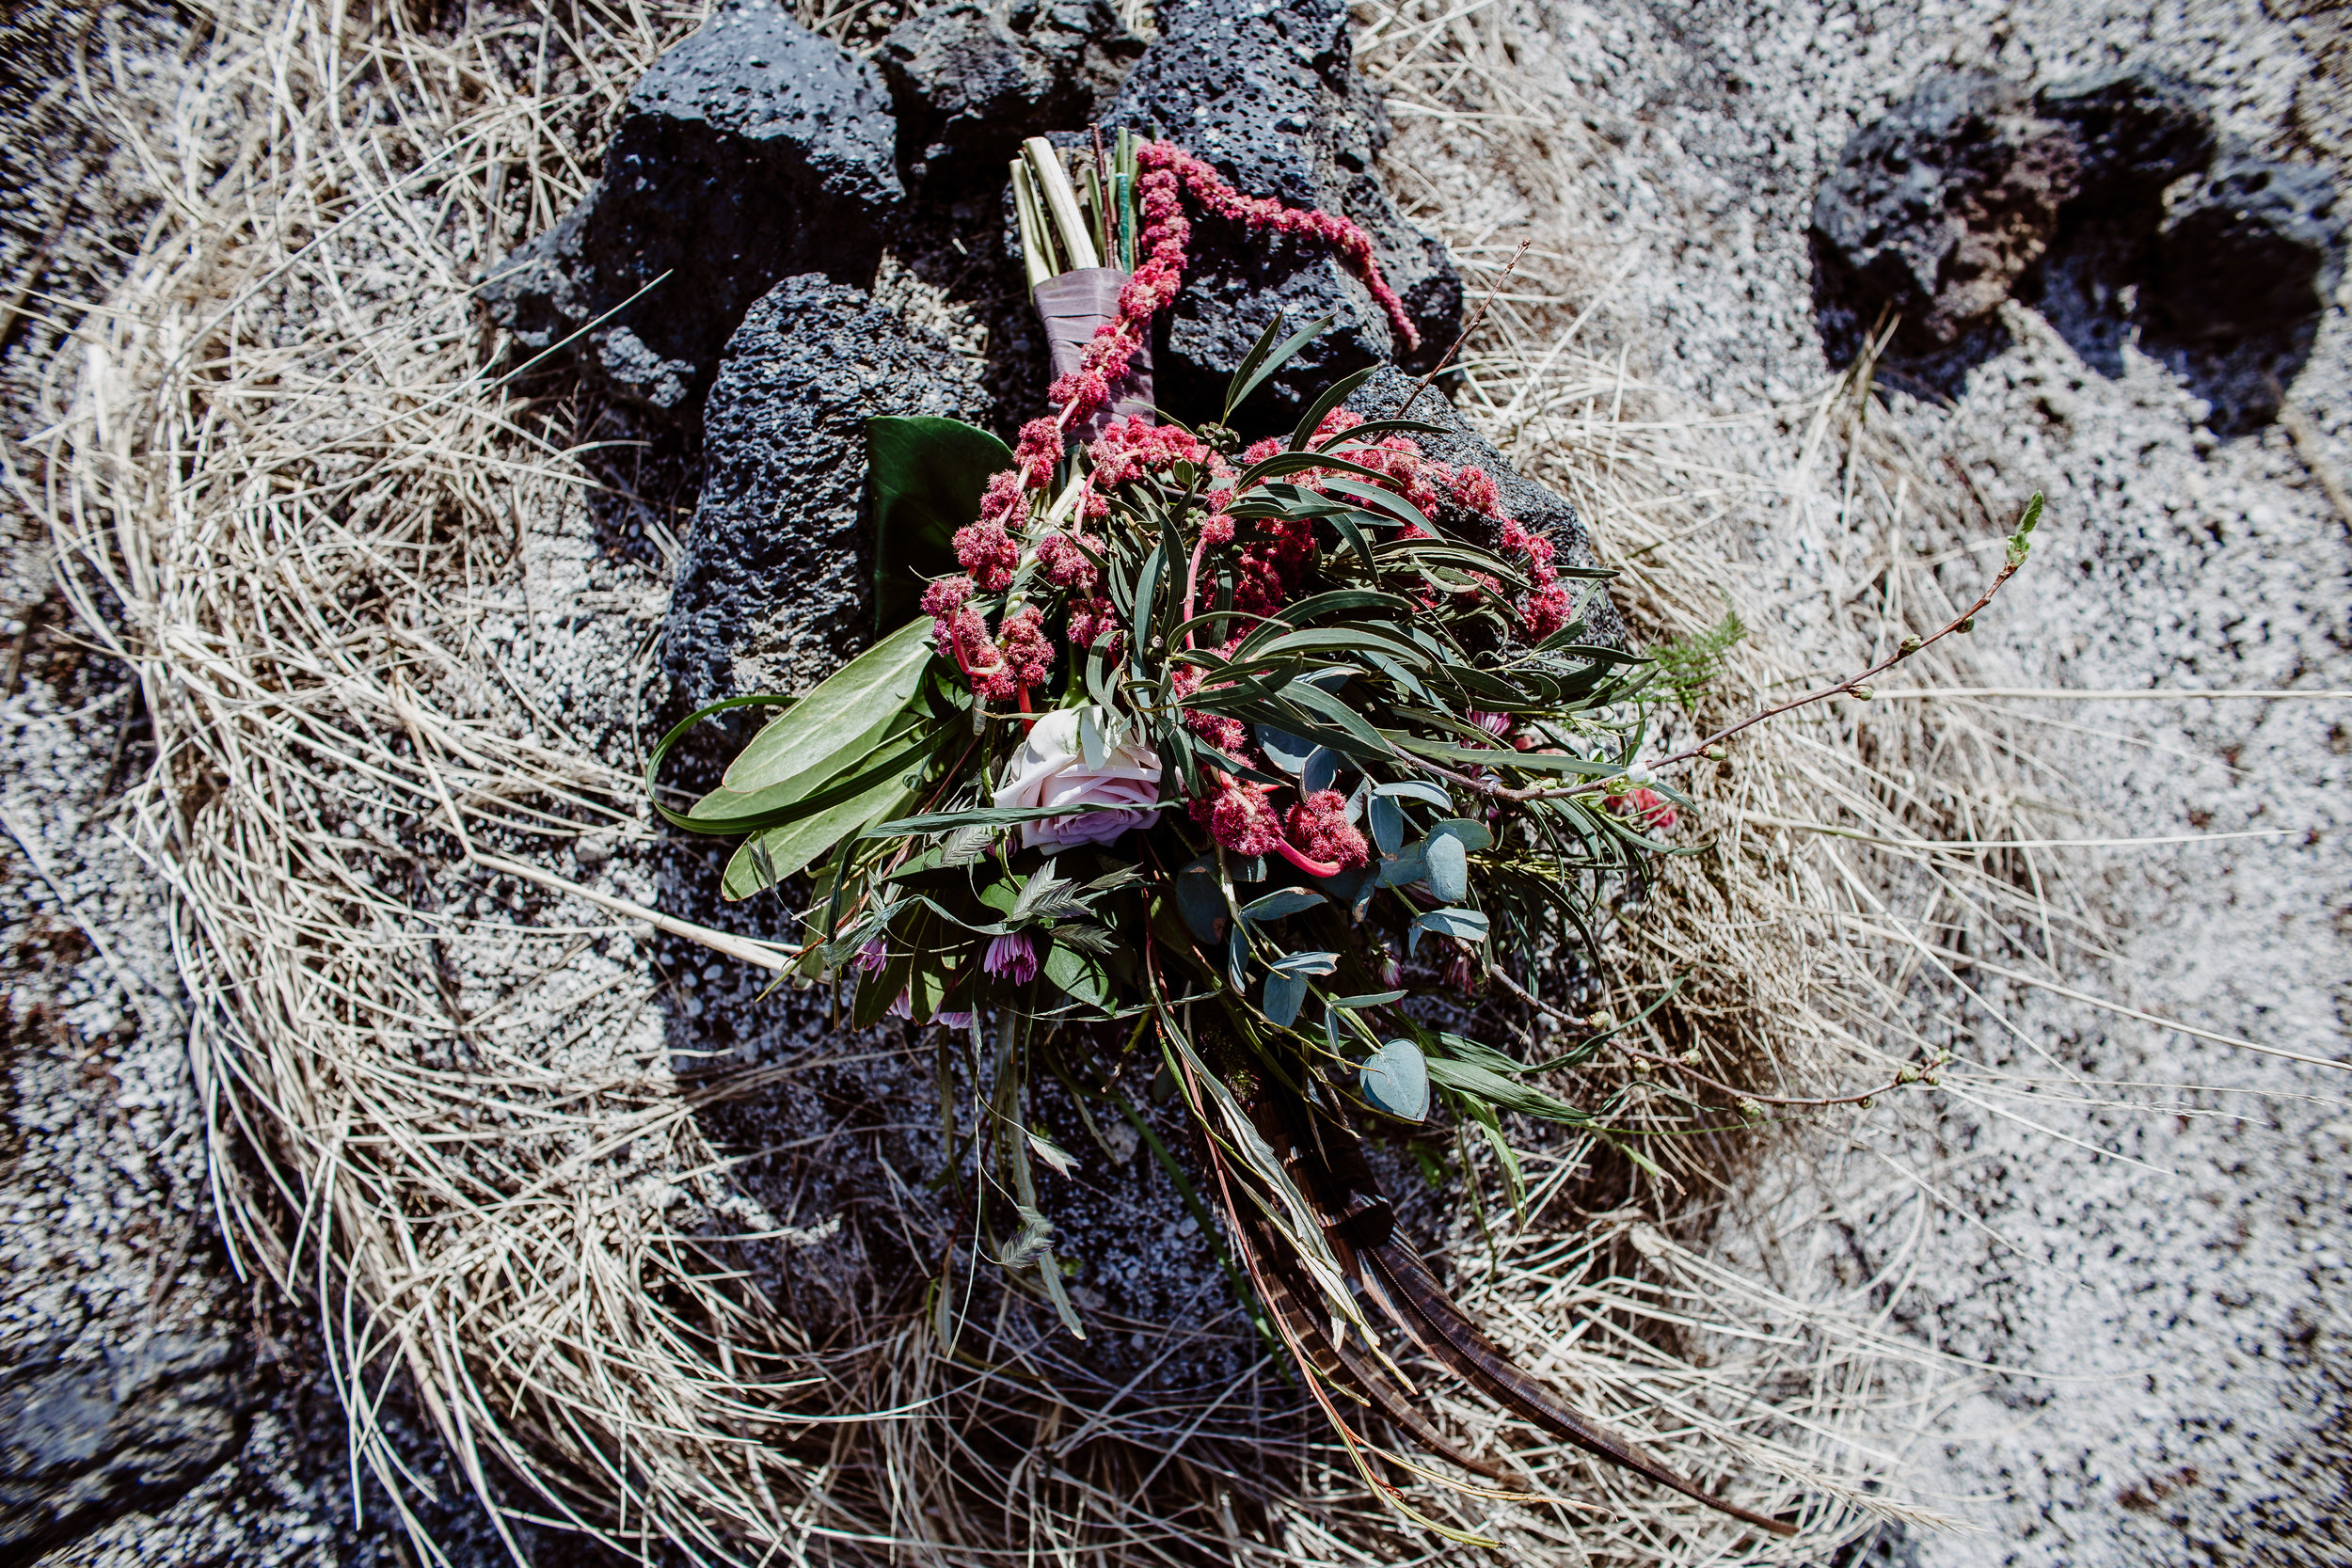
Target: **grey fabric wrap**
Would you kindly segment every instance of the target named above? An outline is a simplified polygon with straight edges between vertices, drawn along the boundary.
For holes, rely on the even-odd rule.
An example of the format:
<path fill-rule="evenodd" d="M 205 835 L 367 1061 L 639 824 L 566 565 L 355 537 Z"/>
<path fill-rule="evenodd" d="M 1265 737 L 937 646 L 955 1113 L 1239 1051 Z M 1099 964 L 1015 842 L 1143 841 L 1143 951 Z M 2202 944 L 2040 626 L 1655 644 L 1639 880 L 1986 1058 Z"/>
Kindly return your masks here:
<path fill-rule="evenodd" d="M 1057 379 L 1075 371 L 1098 328 L 1118 317 L 1120 294 L 1130 275 L 1113 268 L 1073 270 L 1035 286 L 1032 299 L 1047 335 L 1053 376 Z M 1133 415 L 1153 423 L 1151 350 L 1148 340 L 1134 359 L 1132 370 L 1108 408 L 1094 415 L 1084 429 L 1088 437 L 1098 436 L 1112 418 Z"/>

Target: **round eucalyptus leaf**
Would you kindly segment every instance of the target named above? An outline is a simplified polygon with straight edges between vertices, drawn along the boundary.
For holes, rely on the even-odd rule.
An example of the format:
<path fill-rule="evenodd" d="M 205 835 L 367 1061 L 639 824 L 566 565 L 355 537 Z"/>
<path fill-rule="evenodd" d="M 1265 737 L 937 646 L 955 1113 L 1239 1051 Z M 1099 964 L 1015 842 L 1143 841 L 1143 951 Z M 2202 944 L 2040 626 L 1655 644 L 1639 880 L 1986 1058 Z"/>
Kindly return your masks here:
<path fill-rule="evenodd" d="M 1426 1119 L 1430 1100 L 1430 1082 L 1426 1062 L 1420 1049 L 1408 1039 L 1391 1039 L 1366 1059 L 1359 1071 L 1359 1089 L 1367 1102 L 1382 1112 L 1406 1121 L 1419 1122 Z"/>
<path fill-rule="evenodd" d="M 1450 904 L 1467 898 L 1469 888 L 1468 862 L 1463 843 L 1459 837 L 1433 833 L 1422 847 L 1429 886 L 1438 898 Z"/>
<path fill-rule="evenodd" d="M 1299 774 L 1318 748 L 1316 744 L 1269 725 L 1260 724 L 1253 727 L 1256 736 L 1270 762 L 1284 771 L 1295 775 Z"/>

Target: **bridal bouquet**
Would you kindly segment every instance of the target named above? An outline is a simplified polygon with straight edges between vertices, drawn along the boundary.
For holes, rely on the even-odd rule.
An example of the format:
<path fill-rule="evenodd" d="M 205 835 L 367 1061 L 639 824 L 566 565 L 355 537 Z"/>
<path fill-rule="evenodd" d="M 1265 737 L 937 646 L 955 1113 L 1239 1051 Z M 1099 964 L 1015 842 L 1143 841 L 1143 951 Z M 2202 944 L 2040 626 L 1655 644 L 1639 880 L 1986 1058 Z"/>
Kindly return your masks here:
<path fill-rule="evenodd" d="M 1073 179 L 1051 145 L 1031 143 L 1013 174 L 1021 234 L 1062 372 L 1014 447 L 950 420 L 873 420 L 870 455 L 884 636 L 809 694 L 714 704 L 666 736 L 653 765 L 706 713 L 750 703 L 786 705 L 691 812 L 663 811 L 681 829 L 745 836 L 724 877 L 736 898 L 810 872 L 813 900 L 796 914 L 803 981 L 830 985 L 859 1028 L 894 1017 L 953 1031 L 993 1103 L 975 1140 L 980 1224 L 999 1264 L 1081 1335 L 1032 1172 L 1069 1158 L 1028 1126 L 1025 1085 L 1049 1073 L 1081 1100 L 1118 1105 L 1120 1074 L 1153 1058 L 1197 1132 L 1191 1191 L 1232 1240 L 1229 1273 L 1259 1327 L 1289 1352 L 1368 1483 L 1411 1513 L 1375 1466 L 1361 1411 L 1493 1486 L 1508 1473 L 1454 1448 L 1421 1411 L 1382 1341 L 1383 1323 L 1500 1404 L 1551 1433 L 1773 1533 L 1794 1528 L 1710 1497 L 1529 1378 L 1451 1302 L 1371 1179 L 1360 1140 L 1443 1118 L 1476 1128 L 1516 1180 L 1504 1113 L 1607 1131 L 1605 1119 L 1537 1086 L 1544 1074 L 1592 1056 L 1610 1034 L 1540 1002 L 1540 973 L 1591 945 L 1608 893 L 1661 852 L 1687 800 L 1638 765 L 1657 666 L 1587 637 L 1586 598 L 1607 572 L 1567 565 L 1506 511 L 1491 476 L 1425 456 L 1410 406 L 1349 412 L 1369 370 L 1336 382 L 1283 435 L 1245 444 L 1231 430 L 1266 379 L 1327 324 L 1271 325 L 1233 376 L 1216 421 L 1187 428 L 1136 400 L 1152 322 L 1182 285 L 1191 209 L 1332 245 L 1410 342 L 1413 329 L 1354 224 L 1245 197 L 1177 148 L 1122 135 Z M 1534 1061 L 1429 1023 L 1423 1000 L 1493 984 L 1571 1026 L 1566 1050 Z"/>

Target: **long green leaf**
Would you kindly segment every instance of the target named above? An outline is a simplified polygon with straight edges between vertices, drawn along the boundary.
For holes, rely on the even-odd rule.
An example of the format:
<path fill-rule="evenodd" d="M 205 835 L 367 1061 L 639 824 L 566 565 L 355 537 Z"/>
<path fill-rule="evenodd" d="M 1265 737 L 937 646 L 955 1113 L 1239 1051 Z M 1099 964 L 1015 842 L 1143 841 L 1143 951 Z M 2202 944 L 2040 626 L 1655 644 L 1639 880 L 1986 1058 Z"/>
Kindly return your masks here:
<path fill-rule="evenodd" d="M 803 870 L 843 840 L 870 822 L 901 809 L 915 797 L 901 780 L 889 779 L 866 793 L 803 819 L 751 836 L 737 850 L 723 874 L 722 895 L 732 902 L 751 896 Z"/>
<path fill-rule="evenodd" d="M 1336 316 L 1332 313 L 1323 314 L 1269 352 L 1269 345 L 1284 321 L 1279 311 L 1230 382 L 1220 422 L 1230 424 L 1234 414 L 1251 393 L 1312 339 L 1327 328 Z"/>
<path fill-rule="evenodd" d="M 924 579 L 956 570 L 953 532 L 977 518 L 982 492 L 990 476 L 1013 467 L 1013 453 L 993 434 L 955 420 L 934 417 L 876 417 L 867 419 L 868 452 L 867 481 L 874 522 L 877 628 L 894 626 L 915 610 Z"/>
<path fill-rule="evenodd" d="M 1360 370 L 1335 382 L 1308 408 L 1295 431 L 1291 448 L 1295 451 L 1306 448 L 1325 416 L 1340 405 L 1351 394 L 1375 375 L 1381 367 L 1375 365 Z"/>
<path fill-rule="evenodd" d="M 727 769 L 721 786 L 729 794 L 749 795 L 815 774 L 855 758 L 861 742 L 868 746 L 914 695 L 932 653 L 927 641 L 930 621 L 919 617 L 903 626 L 835 673 L 753 738 Z"/>

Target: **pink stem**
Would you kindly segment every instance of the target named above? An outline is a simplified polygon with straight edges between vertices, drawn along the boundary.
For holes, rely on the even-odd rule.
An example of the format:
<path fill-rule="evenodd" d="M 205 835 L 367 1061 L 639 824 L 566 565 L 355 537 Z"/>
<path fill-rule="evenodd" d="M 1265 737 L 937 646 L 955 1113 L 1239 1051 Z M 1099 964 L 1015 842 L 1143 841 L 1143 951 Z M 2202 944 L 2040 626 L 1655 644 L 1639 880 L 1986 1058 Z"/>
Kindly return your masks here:
<path fill-rule="evenodd" d="M 1298 868 L 1311 876 L 1327 878 L 1338 875 L 1343 868 L 1337 863 L 1319 863 L 1308 858 L 1286 840 L 1278 838 L 1274 847 L 1278 852 Z"/>
<path fill-rule="evenodd" d="M 1188 624 L 1194 617 L 1199 576 L 1208 542 L 1204 534 L 1197 543 L 1190 561 L 1186 594 L 1182 619 Z M 1193 632 L 1188 628 L 1185 634 L 1185 647 L 1191 649 Z"/>

